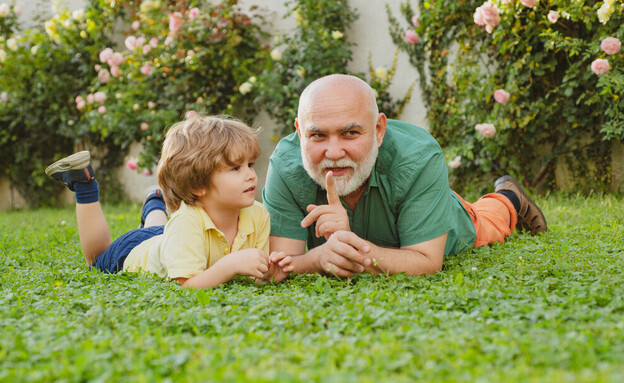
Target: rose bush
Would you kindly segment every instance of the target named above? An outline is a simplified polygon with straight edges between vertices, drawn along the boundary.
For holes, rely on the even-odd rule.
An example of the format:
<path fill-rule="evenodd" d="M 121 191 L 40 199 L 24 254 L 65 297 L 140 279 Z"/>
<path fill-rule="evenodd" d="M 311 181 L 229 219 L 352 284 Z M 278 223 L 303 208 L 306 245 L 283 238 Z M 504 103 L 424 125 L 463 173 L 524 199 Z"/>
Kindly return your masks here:
<path fill-rule="evenodd" d="M 53 203 L 60 186 L 44 174 L 45 167 L 54 160 L 73 151 L 76 143 L 91 140 L 89 132 L 76 133 L 80 116 L 74 105 L 76 90 L 89 88 L 90 76 L 100 44 L 106 44 L 112 31 L 108 13 L 90 7 L 88 11 L 76 12 L 62 11 L 43 26 L 34 27 L 30 31 L 13 34 L 0 45 L 0 57 L 5 52 L 4 60 L 0 60 L 0 92 L 2 100 L 0 104 L 0 170 L 27 200 L 32 205 Z M 16 5 L 11 9 L 14 13 Z"/>
<path fill-rule="evenodd" d="M 288 33 L 276 33 L 275 38 L 275 45 L 271 51 L 269 61 L 258 78 L 262 86 L 254 87 L 255 102 L 263 105 L 278 125 L 274 140 L 293 132 L 299 97 L 304 88 L 311 82 L 319 77 L 335 73 L 351 74 L 366 80 L 378 94 L 378 106 L 392 118 L 397 118 L 411 97 L 411 87 L 404 97 L 399 99 L 393 99 L 387 90 L 393 78 L 396 65 L 396 55 L 389 71 L 383 66 L 373 68 L 372 57 L 369 57 L 369 79 L 364 73 L 355 73 L 347 68 L 352 59 L 351 47 L 355 45 L 348 40 L 347 32 L 352 23 L 358 18 L 358 14 L 350 7 L 347 0 L 329 0 L 320 2 L 315 0 L 297 0 L 285 2 L 287 9 L 284 18 L 294 18 L 296 26 L 294 30 Z"/>
<path fill-rule="evenodd" d="M 91 131 L 99 133 L 102 139 L 111 139 L 125 151 L 134 142 L 141 143 L 144 150 L 137 160 L 137 169 L 147 174 L 151 173 L 159 158 L 162 141 L 167 127 L 184 117 L 188 111 L 201 111 L 211 114 L 234 114 L 250 122 L 259 109 L 251 93 L 256 81 L 255 75 L 261 71 L 268 54 L 268 47 L 262 44 L 264 21 L 261 13 L 253 6 L 249 14 L 242 11 L 235 0 L 225 1 L 216 6 L 197 1 L 171 3 L 154 0 L 137 3 L 125 3 L 109 6 L 129 16 L 124 24 L 130 27 L 124 32 L 124 47 L 109 46 L 99 52 L 99 62 L 91 70 L 92 82 L 88 92 L 74 95 L 88 101 L 75 106 L 82 114 L 80 119 Z M 104 102 L 88 102 L 89 95 L 101 92 L 107 96 Z"/>
<path fill-rule="evenodd" d="M 400 8 L 406 22 L 401 22 L 388 11 L 393 39 L 398 46 L 410 55 L 410 62 L 417 68 L 432 132 L 446 150 L 449 161 L 459 155 L 463 161 L 452 172 L 456 188 L 471 187 L 476 177 L 482 181 L 481 191 L 490 189 L 492 180 L 499 175 L 512 172 L 528 186 L 554 187 L 554 165 L 565 162 L 576 180 L 587 180 L 577 186 L 589 189 L 609 188 L 612 142 L 624 140 L 624 116 L 621 98 L 624 91 L 624 62 L 619 43 L 624 36 L 624 3 L 620 0 L 593 1 L 527 0 L 504 0 L 452 2 L 432 2 L 418 0 L 418 15 L 407 2 Z M 404 37 L 407 29 L 421 36 L 419 44 L 410 44 Z M 491 131 L 479 124 L 492 124 L 495 134 L 487 138 Z M 417 15 L 420 24 L 416 27 L 412 21 Z"/>

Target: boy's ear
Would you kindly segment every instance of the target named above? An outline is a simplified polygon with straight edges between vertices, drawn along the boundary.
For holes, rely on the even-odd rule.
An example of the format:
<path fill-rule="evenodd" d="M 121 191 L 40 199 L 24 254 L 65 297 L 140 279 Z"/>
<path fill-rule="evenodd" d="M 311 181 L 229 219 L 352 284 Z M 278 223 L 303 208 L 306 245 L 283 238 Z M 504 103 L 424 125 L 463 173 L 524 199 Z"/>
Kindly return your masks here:
<path fill-rule="evenodd" d="M 207 192 L 206 188 L 200 188 L 202 189 L 193 190 L 191 191 L 193 195 L 195 195 L 197 197 L 203 197 Z"/>

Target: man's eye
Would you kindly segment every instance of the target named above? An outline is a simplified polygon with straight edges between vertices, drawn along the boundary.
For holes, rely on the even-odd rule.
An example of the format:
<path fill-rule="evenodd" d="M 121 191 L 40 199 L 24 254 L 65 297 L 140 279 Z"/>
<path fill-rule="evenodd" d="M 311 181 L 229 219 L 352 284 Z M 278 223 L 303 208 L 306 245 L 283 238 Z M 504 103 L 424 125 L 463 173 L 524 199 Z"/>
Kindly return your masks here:
<path fill-rule="evenodd" d="M 325 135 L 320 133 L 314 133 L 310 135 L 311 138 L 320 139 L 325 137 Z"/>
<path fill-rule="evenodd" d="M 358 133 L 360 132 L 354 131 L 348 131 L 344 133 L 346 134 L 344 135 L 352 137 L 360 134 Z"/>

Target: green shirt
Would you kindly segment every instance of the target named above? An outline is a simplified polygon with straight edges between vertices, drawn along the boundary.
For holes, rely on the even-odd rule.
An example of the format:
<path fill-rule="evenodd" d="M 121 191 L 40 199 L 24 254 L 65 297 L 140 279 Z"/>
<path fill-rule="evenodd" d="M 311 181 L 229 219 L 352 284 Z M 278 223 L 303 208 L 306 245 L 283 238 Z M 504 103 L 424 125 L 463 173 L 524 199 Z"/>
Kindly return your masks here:
<path fill-rule="evenodd" d="M 445 254 L 456 254 L 473 246 L 476 238 L 475 228 L 469 215 L 458 198 L 448 185 L 448 171 L 441 148 L 435 139 L 424 129 L 404 122 L 388 120 L 388 126 L 367 186 L 353 211 L 343 202 L 348 215 L 351 231 L 363 238 L 383 247 L 398 248 L 428 241 L 448 232 Z M 307 213 L 306 208 L 309 204 L 327 204 L 326 192 L 310 178 L 302 164 L 300 144 L 297 134 L 293 133 L 281 140 L 271 156 L 262 200 L 271 217 L 271 235 L 295 239 L 306 240 L 309 250 L 326 242 L 325 238 L 315 238 L 315 224 L 303 229 L 300 224 Z"/>

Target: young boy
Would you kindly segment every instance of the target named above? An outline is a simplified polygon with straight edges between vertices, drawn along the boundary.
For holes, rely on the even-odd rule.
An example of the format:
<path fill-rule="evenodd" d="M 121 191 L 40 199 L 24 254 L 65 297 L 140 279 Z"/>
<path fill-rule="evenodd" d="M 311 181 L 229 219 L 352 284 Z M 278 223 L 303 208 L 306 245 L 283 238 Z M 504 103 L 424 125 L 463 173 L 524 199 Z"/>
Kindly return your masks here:
<path fill-rule="evenodd" d="M 70 190 L 75 191 L 79 237 L 87 265 L 112 274 L 120 270 L 134 272 L 143 270 L 177 281 L 183 286 L 202 288 L 217 286 L 230 280 L 236 275 L 246 275 L 262 280 L 270 268 L 281 267 L 284 272 L 288 271 L 291 259 L 283 253 L 276 253 L 267 258 L 270 225 L 268 212 L 254 199 L 257 179 L 253 164 L 259 153 L 258 140 L 253 130 L 242 122 L 220 117 L 194 116 L 172 126 L 166 136 L 158 169 L 158 180 L 162 190 L 156 189 L 148 194 L 141 213 L 141 227 L 125 234 L 113 242 L 99 200 L 99 191 L 88 151 L 79 152 L 54 163 L 46 169 L 46 174 L 65 183 Z M 167 223 L 166 208 L 172 215 Z"/>

